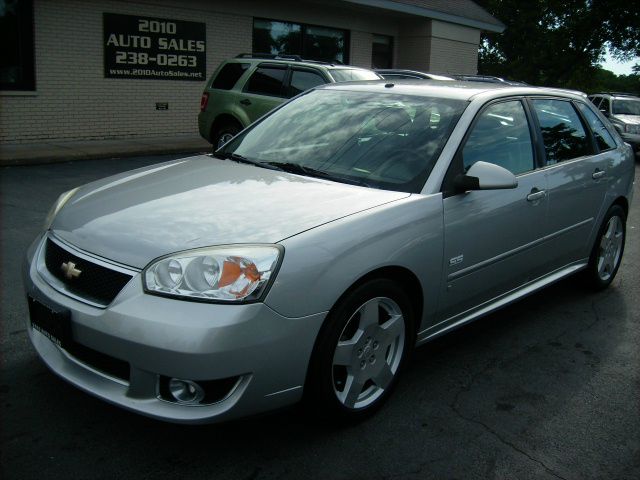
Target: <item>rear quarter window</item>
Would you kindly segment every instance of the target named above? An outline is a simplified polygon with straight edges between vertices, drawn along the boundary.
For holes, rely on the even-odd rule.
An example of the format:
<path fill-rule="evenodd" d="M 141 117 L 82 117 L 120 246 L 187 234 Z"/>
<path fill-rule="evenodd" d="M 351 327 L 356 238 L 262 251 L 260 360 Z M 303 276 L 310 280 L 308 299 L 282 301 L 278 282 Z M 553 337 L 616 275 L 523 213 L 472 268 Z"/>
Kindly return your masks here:
<path fill-rule="evenodd" d="M 330 70 L 330 74 L 335 81 L 336 82 L 354 81 L 373 80 L 379 80 L 382 78 L 375 73 L 375 72 L 362 69 L 350 69 L 338 69 Z"/>
<path fill-rule="evenodd" d="M 219 71 L 212 83 L 212 88 L 216 89 L 229 90 L 233 88 L 239 79 L 249 67 L 251 65 L 247 63 L 228 63 Z"/>
<path fill-rule="evenodd" d="M 596 115 L 588 106 L 578 102 L 578 107 L 585 118 L 593 134 L 600 151 L 604 151 L 616 148 L 616 143 L 613 137 L 606 128 L 605 126 Z"/>
<path fill-rule="evenodd" d="M 319 74 L 321 73 L 308 70 L 293 70 L 292 72 L 289 89 L 288 97 L 292 97 L 316 86 L 327 83 L 327 81 Z"/>

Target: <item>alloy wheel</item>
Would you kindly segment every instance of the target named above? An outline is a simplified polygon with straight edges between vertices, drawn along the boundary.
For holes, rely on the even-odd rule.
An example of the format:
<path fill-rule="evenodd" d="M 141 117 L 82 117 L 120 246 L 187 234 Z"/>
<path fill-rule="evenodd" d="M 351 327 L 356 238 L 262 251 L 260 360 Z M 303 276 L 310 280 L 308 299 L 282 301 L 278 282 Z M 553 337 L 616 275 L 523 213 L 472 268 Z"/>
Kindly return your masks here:
<path fill-rule="evenodd" d="M 366 407 L 379 398 L 390 385 L 398 371 L 403 356 L 405 345 L 405 322 L 401 309 L 395 301 L 387 297 L 377 297 L 369 300 L 357 308 L 344 327 L 334 351 L 332 369 L 333 389 L 338 400 L 347 408 L 358 409 Z"/>
<path fill-rule="evenodd" d="M 620 261 L 624 237 L 624 233 L 623 222 L 619 216 L 615 215 L 609 219 L 604 233 L 601 238 L 599 252 L 597 260 L 597 270 L 599 278 L 603 281 L 608 281 L 615 271 Z"/>

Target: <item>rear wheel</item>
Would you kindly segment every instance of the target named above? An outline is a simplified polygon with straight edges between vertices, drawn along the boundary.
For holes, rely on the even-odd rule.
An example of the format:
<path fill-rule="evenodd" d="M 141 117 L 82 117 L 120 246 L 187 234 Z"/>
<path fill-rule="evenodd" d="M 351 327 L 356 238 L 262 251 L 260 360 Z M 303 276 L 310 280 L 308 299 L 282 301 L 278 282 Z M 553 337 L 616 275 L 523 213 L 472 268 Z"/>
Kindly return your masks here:
<path fill-rule="evenodd" d="M 606 288 L 613 280 L 619 268 L 624 250 L 626 231 L 626 215 L 624 209 L 618 205 L 613 205 L 608 211 L 601 226 L 593 248 L 585 275 L 587 281 L 590 286 L 597 290 Z"/>
<path fill-rule="evenodd" d="M 221 147 L 229 141 L 242 129 L 240 125 L 236 123 L 231 122 L 227 122 L 222 124 L 214 129 L 211 137 L 211 141 L 213 146 L 213 151 L 214 151 Z"/>
<path fill-rule="evenodd" d="M 410 301 L 404 291 L 394 282 L 384 279 L 377 279 L 368 282 L 355 289 L 333 309 L 318 339 L 311 364 L 305 394 L 307 402 L 318 412 L 344 420 L 356 420 L 367 416 L 377 410 L 388 397 L 395 386 L 399 375 L 415 342 L 413 314 Z"/>

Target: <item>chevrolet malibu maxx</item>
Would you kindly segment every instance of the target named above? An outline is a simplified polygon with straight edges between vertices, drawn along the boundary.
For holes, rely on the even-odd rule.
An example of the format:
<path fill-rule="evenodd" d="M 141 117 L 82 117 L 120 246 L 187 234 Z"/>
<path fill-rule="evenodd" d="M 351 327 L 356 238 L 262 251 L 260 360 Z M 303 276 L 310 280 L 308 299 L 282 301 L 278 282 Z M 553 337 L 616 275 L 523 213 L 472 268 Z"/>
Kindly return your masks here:
<path fill-rule="evenodd" d="M 302 400 L 316 412 L 345 421 L 362 418 L 378 409 L 390 395 L 413 348 L 570 275 L 580 275 L 589 287 L 602 290 L 613 281 L 622 259 L 634 171 L 632 151 L 589 101 L 576 94 L 538 88 L 459 82 L 376 82 L 324 85 L 297 96 L 247 128 L 214 153 L 158 164 L 90 183 L 62 194 L 51 210 L 42 233 L 28 250 L 24 274 L 29 307 L 28 333 L 36 351 L 51 370 L 80 389 L 123 408 L 166 421 L 186 423 L 218 422 L 276 409 Z"/>

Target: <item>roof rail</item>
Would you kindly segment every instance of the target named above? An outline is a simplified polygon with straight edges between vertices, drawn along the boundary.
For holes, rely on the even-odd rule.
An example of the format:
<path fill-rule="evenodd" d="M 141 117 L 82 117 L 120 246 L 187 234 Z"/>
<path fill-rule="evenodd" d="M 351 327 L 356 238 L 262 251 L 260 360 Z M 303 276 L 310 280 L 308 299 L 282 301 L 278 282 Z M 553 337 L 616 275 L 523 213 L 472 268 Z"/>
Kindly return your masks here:
<path fill-rule="evenodd" d="M 628 92 L 607 91 L 602 92 L 596 92 L 589 95 L 601 95 L 605 94 L 609 95 L 628 96 L 637 96 L 636 94 Z"/>
<path fill-rule="evenodd" d="M 300 55 L 286 54 L 278 54 L 256 53 L 242 53 L 235 56 L 235 58 L 246 58 L 282 60 L 311 63 L 315 64 L 330 65 L 336 65 L 334 64 L 342 65 L 342 62 L 337 61 L 333 62 L 329 62 L 316 60 L 311 60 L 303 59 Z"/>
<path fill-rule="evenodd" d="M 234 58 L 247 58 L 268 59 L 285 60 L 300 61 L 304 61 L 299 55 L 279 54 L 255 53 L 241 53 Z"/>

